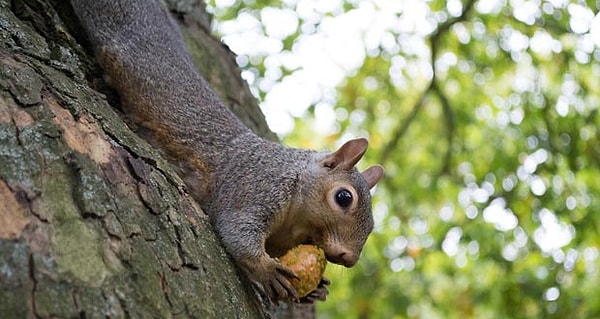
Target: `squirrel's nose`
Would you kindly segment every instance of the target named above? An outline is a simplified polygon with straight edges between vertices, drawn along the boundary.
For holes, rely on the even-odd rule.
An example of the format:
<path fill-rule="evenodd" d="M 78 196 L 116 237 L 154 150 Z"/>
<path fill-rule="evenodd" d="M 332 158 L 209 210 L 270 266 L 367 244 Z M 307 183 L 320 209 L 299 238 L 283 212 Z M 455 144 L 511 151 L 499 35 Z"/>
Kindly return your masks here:
<path fill-rule="evenodd" d="M 333 263 L 342 265 L 349 268 L 350 267 L 354 266 L 358 260 L 358 256 L 349 251 L 345 250 L 341 249 L 343 250 L 338 250 L 330 253 L 326 252 L 326 256 L 327 260 Z"/>

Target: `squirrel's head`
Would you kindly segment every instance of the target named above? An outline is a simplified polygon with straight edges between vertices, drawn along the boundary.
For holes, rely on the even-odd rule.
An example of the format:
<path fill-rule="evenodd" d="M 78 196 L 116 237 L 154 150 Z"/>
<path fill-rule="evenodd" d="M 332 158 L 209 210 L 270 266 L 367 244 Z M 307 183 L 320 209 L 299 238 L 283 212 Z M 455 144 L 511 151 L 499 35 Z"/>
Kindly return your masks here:
<path fill-rule="evenodd" d="M 318 162 L 320 172 L 311 191 L 315 192 L 310 198 L 319 198 L 315 202 L 305 203 L 305 207 L 312 207 L 312 228 L 310 241 L 322 248 L 325 252 L 327 259 L 331 262 L 349 267 L 353 266 L 358 260 L 361 250 L 373 228 L 370 190 L 379 180 L 383 175 L 383 168 L 378 165 L 370 167 L 361 173 L 355 167 L 367 149 L 368 143 L 366 139 L 361 138 L 348 141 L 335 152 L 323 155 Z"/>

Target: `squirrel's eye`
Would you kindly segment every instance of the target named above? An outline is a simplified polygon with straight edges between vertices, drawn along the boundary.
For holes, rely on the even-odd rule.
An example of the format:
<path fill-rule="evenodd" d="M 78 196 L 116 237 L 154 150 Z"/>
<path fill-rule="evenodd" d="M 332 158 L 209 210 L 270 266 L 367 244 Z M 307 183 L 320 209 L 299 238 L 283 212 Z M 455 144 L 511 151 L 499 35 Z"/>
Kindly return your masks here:
<path fill-rule="evenodd" d="M 338 205 L 343 208 L 348 208 L 352 203 L 353 197 L 351 192 L 345 189 L 340 189 L 335 195 L 335 200 Z"/>

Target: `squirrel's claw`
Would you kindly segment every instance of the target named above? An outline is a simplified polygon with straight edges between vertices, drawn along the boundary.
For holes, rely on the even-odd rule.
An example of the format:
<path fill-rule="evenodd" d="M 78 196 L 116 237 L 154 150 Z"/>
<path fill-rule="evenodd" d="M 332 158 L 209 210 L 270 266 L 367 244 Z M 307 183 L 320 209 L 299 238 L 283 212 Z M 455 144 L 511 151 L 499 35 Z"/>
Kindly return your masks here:
<path fill-rule="evenodd" d="M 294 279 L 300 279 L 294 272 L 279 263 L 277 263 L 277 271 L 283 275 L 287 278 Z M 291 287 L 291 284 L 290 285 Z"/>
<path fill-rule="evenodd" d="M 325 301 L 327 296 L 329 292 L 327 287 L 331 282 L 327 278 L 323 277 L 320 282 L 316 289 L 314 290 L 306 296 L 300 299 L 301 304 L 302 303 L 313 303 L 316 301 Z"/>
<path fill-rule="evenodd" d="M 245 263 L 246 270 L 251 278 L 262 286 L 263 292 L 274 302 L 289 300 L 290 301 L 298 301 L 299 297 L 295 289 L 291 284 L 290 279 L 297 278 L 299 277 L 292 271 L 274 259 L 269 257 L 265 257 L 259 261 Z"/>
<path fill-rule="evenodd" d="M 300 300 L 295 288 L 292 285 L 289 279 L 296 278 L 297 280 L 298 276 L 296 274 L 284 266 L 277 262 L 275 277 L 273 281 L 272 286 L 277 291 L 277 295 L 272 297 L 273 301 L 284 300 L 290 300 L 295 301 Z"/>
<path fill-rule="evenodd" d="M 331 284 L 331 282 L 328 278 L 324 277 L 322 277 L 320 282 L 318 286 L 319 287 L 323 287 L 327 286 Z"/>

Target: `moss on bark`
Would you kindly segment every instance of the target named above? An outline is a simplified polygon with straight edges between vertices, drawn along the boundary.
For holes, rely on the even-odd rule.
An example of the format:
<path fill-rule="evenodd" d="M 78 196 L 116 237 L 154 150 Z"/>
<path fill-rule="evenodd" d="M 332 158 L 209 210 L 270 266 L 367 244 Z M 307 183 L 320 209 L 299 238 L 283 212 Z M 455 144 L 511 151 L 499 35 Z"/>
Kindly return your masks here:
<path fill-rule="evenodd" d="M 61 1 L 52 4 L 42 0 L 0 0 L 0 204 L 1 211 L 0 240 L 0 318 L 51 317 L 57 318 L 76 317 L 96 318 L 117 317 L 247 318 L 263 317 L 265 313 L 250 289 L 241 280 L 199 207 L 186 192 L 182 182 L 156 150 L 130 130 L 116 110 L 107 103 L 105 97 L 90 87 L 99 72 L 70 32 L 74 20 Z"/>

